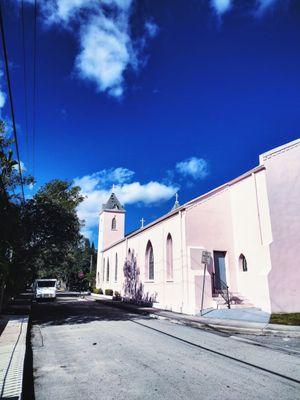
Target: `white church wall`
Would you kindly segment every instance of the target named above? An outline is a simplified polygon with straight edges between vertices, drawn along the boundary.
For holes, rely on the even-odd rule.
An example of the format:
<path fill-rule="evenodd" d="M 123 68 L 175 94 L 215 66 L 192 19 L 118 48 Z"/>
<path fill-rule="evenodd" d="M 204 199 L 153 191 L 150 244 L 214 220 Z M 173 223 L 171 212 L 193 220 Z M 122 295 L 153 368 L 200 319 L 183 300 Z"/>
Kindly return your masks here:
<path fill-rule="evenodd" d="M 265 171 L 261 170 L 236 183 L 230 187 L 231 209 L 233 232 L 233 263 L 235 274 L 237 278 L 237 292 L 243 296 L 256 306 L 261 308 L 266 311 L 270 312 L 270 301 L 268 283 L 268 275 L 271 268 L 269 246 L 272 239 L 267 195 L 265 181 Z M 247 271 L 243 271 L 240 255 L 245 256 L 247 263 Z"/>
<path fill-rule="evenodd" d="M 99 254 L 97 270 L 97 287 L 113 289 L 122 292 L 124 285 L 123 265 L 129 248 L 134 251 L 140 271 L 140 279 L 144 286 L 144 292 L 156 296 L 156 307 L 192 314 L 200 311 L 204 266 L 200 261 L 202 248 L 212 252 L 224 252 L 225 256 L 226 281 L 232 293 L 243 296 L 256 306 L 268 311 L 299 311 L 299 274 L 297 274 L 297 258 L 300 236 L 300 211 L 299 207 L 300 187 L 300 141 L 296 141 L 261 155 L 261 163 L 259 167 L 219 188 L 186 204 L 176 212 L 128 237 Z M 204 307 L 214 306 L 212 294 L 212 275 L 215 269 L 213 256 L 205 281 Z M 154 255 L 154 280 L 149 280 L 145 272 L 146 249 L 149 239 L 153 247 Z M 173 246 L 173 279 L 167 279 L 166 246 L 168 233 L 172 234 Z M 111 270 L 109 282 L 102 275 L 102 262 L 104 256 L 106 269 L 109 257 Z M 114 281 L 114 262 L 116 251 L 118 255 L 118 280 Z M 247 261 L 247 270 L 243 271 L 240 260 L 240 255 L 244 255 Z"/>
<path fill-rule="evenodd" d="M 105 210 L 100 213 L 99 224 L 98 247 L 101 251 L 103 250 L 112 244 L 124 238 L 125 220 L 125 215 L 124 211 L 112 210 Z M 116 221 L 116 225 L 115 229 L 112 229 L 112 221 L 114 217 Z"/>
<path fill-rule="evenodd" d="M 299 139 L 272 150 L 260 156 L 261 162 L 266 167 L 266 179 L 273 238 L 270 248 L 272 267 L 268 277 L 270 291 L 272 312 L 300 312 L 300 284 L 299 261 L 300 226 L 300 140 Z"/>
<path fill-rule="evenodd" d="M 188 312 L 189 310 L 183 299 L 184 290 L 183 286 L 186 273 L 182 268 L 183 263 L 184 251 L 182 251 L 184 235 L 181 235 L 180 224 L 180 214 L 178 213 L 151 227 L 142 230 L 137 234 L 130 236 L 120 243 L 104 251 L 99 259 L 99 264 L 97 270 L 101 278 L 97 285 L 103 289 L 112 289 L 123 293 L 124 281 L 123 266 L 129 250 L 134 253 L 137 260 L 137 264 L 140 269 L 140 280 L 144 286 L 144 293 L 156 298 L 154 306 L 165 309 L 181 312 Z M 149 239 L 153 247 L 154 255 L 154 279 L 150 281 L 146 275 L 145 265 L 146 263 L 146 249 Z M 167 279 L 166 248 L 168 234 L 171 234 L 173 247 L 173 279 Z M 105 268 L 107 268 L 107 259 L 110 260 L 110 279 L 107 283 L 105 272 L 105 278 L 103 282 L 102 277 L 102 263 L 103 257 L 105 260 Z M 115 254 L 117 252 L 119 263 L 118 269 L 119 273 L 117 282 L 113 281 L 114 264 Z"/>
<path fill-rule="evenodd" d="M 199 300 L 200 296 L 199 290 L 202 294 L 202 287 L 204 268 L 200 258 L 202 253 L 201 249 L 205 249 L 209 251 L 213 254 L 214 251 L 222 251 L 226 252 L 225 258 L 226 268 L 226 281 L 231 290 L 236 290 L 236 282 L 234 274 L 232 270 L 233 258 L 233 250 L 232 225 L 230 211 L 230 193 L 226 187 L 217 192 L 194 203 L 189 206 L 186 211 L 186 242 L 188 250 L 189 302 L 194 308 L 194 313 L 198 313 L 200 310 Z M 205 287 L 205 308 L 214 307 L 212 296 L 211 275 L 213 271 L 213 261 L 208 269 Z M 192 248 L 199 249 L 198 256 L 191 252 Z M 199 269 L 192 268 L 193 263 L 198 263 Z"/>

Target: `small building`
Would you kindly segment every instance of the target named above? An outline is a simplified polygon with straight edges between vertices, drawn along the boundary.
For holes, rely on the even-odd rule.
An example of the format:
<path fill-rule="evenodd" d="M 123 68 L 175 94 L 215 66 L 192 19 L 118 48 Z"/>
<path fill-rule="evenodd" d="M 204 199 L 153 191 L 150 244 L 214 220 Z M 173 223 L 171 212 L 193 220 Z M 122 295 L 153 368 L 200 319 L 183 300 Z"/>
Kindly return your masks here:
<path fill-rule="evenodd" d="M 124 235 L 125 211 L 113 192 L 100 212 L 99 229 L 98 259 L 96 281 L 98 288 L 115 290 L 124 295 L 125 280 L 123 268 L 125 262 L 134 260 L 137 267 L 138 279 L 144 296 L 154 300 L 154 307 L 191 314 L 198 314 L 203 301 L 203 308 L 217 307 L 224 303 L 227 286 L 231 304 L 237 307 L 253 305 L 269 312 L 300 312 L 300 306 L 300 139 L 260 155 L 258 166 L 221 186 L 182 205 L 177 202 L 169 213 L 128 235 Z M 209 251 L 211 256 L 205 266 L 202 262 L 202 251 Z"/>

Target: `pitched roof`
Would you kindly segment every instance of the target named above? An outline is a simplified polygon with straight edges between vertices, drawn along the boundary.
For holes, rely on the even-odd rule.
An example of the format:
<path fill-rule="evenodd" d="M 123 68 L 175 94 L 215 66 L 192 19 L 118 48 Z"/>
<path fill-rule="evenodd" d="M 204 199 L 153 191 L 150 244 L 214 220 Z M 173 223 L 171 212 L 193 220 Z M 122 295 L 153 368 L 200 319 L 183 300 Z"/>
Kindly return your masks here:
<path fill-rule="evenodd" d="M 111 194 L 106 204 L 103 204 L 102 207 L 103 210 L 114 210 L 125 211 L 125 210 L 117 198 L 115 194 L 116 193 L 111 193 Z"/>

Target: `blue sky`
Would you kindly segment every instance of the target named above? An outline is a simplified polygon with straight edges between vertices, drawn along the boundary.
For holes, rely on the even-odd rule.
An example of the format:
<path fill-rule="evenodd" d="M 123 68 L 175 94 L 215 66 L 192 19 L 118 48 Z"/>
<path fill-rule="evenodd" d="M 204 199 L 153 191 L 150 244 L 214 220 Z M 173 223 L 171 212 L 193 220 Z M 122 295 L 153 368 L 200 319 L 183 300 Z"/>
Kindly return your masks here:
<path fill-rule="evenodd" d="M 35 151 L 32 146 L 33 14 L 32 1 L 25 1 L 25 39 L 28 94 L 29 147 L 26 142 L 20 1 L 13 0 L 5 3 L 4 13 L 16 116 L 20 141 L 21 158 L 29 172 L 33 172 L 37 182 L 35 188 L 54 178 L 70 179 L 80 184 L 87 198 L 80 207 L 79 215 L 86 220 L 85 233 L 96 242 L 98 212 L 112 185 L 116 184 L 116 193 L 127 209 L 126 230 L 130 231 L 139 227 L 142 216 L 149 222 L 170 210 L 174 202 L 174 193 L 179 190 L 179 201 L 183 203 L 233 178 L 258 164 L 258 154 L 300 137 L 300 5 L 298 0 L 163 0 L 159 1 L 129 0 L 42 0 L 38 2 L 37 82 L 36 129 Z M 2 116 L 9 118 L 5 79 L 2 75 L 0 102 Z"/>

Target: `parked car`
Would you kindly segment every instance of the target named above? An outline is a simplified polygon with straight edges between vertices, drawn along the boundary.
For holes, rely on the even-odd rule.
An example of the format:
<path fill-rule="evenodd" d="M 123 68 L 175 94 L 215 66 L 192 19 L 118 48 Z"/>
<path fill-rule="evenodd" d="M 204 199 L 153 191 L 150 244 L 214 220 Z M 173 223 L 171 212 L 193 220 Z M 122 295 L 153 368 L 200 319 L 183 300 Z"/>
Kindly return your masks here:
<path fill-rule="evenodd" d="M 56 291 L 57 279 L 36 279 L 34 285 L 34 295 L 36 300 L 41 299 L 53 299 L 53 301 L 56 297 Z"/>

